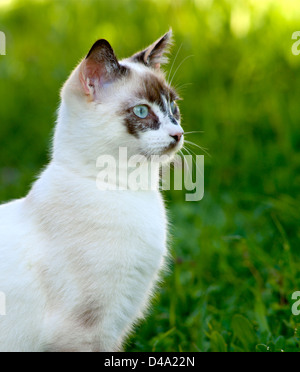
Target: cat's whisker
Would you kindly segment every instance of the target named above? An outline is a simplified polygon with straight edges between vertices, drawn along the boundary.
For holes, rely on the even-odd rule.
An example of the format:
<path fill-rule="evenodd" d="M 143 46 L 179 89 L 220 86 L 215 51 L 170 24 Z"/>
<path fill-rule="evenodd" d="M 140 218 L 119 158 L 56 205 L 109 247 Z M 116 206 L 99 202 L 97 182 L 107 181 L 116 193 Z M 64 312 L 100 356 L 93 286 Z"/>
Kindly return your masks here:
<path fill-rule="evenodd" d="M 201 147 L 200 145 L 196 144 L 193 142 L 185 140 L 185 143 L 187 143 L 194 146 L 198 148 L 202 151 L 206 153 L 210 158 L 211 156 L 208 152 L 206 148 Z"/>
<path fill-rule="evenodd" d="M 182 154 L 184 161 L 184 162 L 186 166 L 190 177 L 192 176 L 189 165 L 186 159 L 184 154 L 183 153 L 181 149 L 180 152 Z M 187 149 L 183 146 L 182 150 L 183 149 L 185 150 L 189 153 Z"/>
<path fill-rule="evenodd" d="M 197 147 L 203 151 L 208 150 L 208 149 L 201 146 L 191 141 L 189 141 L 185 140 L 185 142 L 191 145 L 193 145 Z"/>
<path fill-rule="evenodd" d="M 180 47 L 178 49 L 172 64 L 168 75 L 167 80 L 168 81 L 173 69 L 175 63 L 181 49 L 183 45 L 183 43 L 181 43 Z"/>
<path fill-rule="evenodd" d="M 183 146 L 183 149 L 185 149 L 189 156 L 190 155 L 192 156 L 192 160 L 195 165 L 196 165 L 196 163 L 194 157 L 195 156 L 197 156 L 197 154 L 191 150 L 186 147 L 188 146 Z"/>
<path fill-rule="evenodd" d="M 202 171 L 197 165 L 197 164 L 196 160 L 192 157 L 192 160 L 196 167 L 197 171 L 199 171 L 199 172 L 203 177 L 203 173 Z M 190 149 L 189 150 L 186 146 L 184 147 L 187 152 L 190 152 L 188 153 L 192 156 L 193 153 L 196 157 L 198 155 Z"/>
<path fill-rule="evenodd" d="M 177 73 L 179 69 L 186 60 L 192 57 L 194 57 L 194 55 L 190 55 L 186 57 L 185 57 L 176 69 L 169 84 L 171 85 L 173 80 Z"/>
<path fill-rule="evenodd" d="M 192 85 L 194 83 L 184 83 L 186 84 L 177 85 L 179 86 L 175 85 L 174 86 L 175 90 L 180 94 L 182 94 L 184 89 L 188 86 Z"/>
<path fill-rule="evenodd" d="M 175 89 L 178 91 L 186 87 L 187 86 L 193 85 L 193 83 L 186 83 L 182 84 L 178 85 L 180 86 L 175 85 Z"/>
<path fill-rule="evenodd" d="M 183 146 L 183 149 L 190 155 L 192 155 L 191 151 L 185 146 Z M 194 153 L 194 155 L 195 155 L 195 154 Z"/>

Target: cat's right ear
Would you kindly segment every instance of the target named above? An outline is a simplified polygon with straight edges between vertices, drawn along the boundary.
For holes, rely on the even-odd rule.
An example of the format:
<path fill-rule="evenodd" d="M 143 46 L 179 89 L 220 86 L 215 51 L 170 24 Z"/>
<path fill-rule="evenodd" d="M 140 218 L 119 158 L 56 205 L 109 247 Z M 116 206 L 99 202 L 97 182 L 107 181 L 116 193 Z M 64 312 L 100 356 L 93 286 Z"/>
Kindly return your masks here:
<path fill-rule="evenodd" d="M 125 67 L 120 65 L 110 44 L 106 40 L 102 39 L 95 42 L 85 59 L 81 65 L 79 75 L 81 84 L 85 94 L 89 96 L 93 100 L 99 98 L 103 89 L 114 81 L 122 76 L 127 72 Z"/>
<path fill-rule="evenodd" d="M 172 31 L 171 28 L 168 32 L 150 46 L 144 50 L 135 54 L 130 59 L 135 62 L 142 63 L 148 67 L 155 68 L 153 69 L 159 70 L 161 65 L 168 62 L 166 55 L 170 48 L 172 44 Z"/>

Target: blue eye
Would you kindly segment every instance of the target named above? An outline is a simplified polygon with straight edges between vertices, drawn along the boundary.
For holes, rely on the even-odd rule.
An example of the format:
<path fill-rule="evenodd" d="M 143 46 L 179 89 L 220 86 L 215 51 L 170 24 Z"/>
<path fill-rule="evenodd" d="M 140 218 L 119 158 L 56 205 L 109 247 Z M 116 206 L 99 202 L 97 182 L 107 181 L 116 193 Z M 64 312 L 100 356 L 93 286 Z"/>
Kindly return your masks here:
<path fill-rule="evenodd" d="M 177 107 L 175 101 L 172 101 L 170 105 L 171 111 L 173 115 L 176 113 Z"/>
<path fill-rule="evenodd" d="M 142 119 L 144 119 L 148 116 L 149 112 L 149 110 L 147 106 L 143 105 L 137 105 L 139 106 L 135 106 L 133 109 L 134 114 L 138 117 Z"/>

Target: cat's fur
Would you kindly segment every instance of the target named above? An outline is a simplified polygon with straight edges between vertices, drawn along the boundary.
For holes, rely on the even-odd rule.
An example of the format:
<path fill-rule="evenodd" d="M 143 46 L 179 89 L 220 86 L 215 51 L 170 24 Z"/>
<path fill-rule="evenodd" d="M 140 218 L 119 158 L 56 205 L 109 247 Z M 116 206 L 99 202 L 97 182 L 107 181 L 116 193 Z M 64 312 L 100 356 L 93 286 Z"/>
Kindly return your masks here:
<path fill-rule="evenodd" d="M 136 320 L 143 316 L 166 256 L 167 221 L 163 202 L 158 187 L 154 190 L 142 191 L 123 190 L 107 191 L 99 190 L 96 185 L 97 170 L 96 161 L 100 155 L 107 154 L 118 157 L 119 146 L 127 147 L 128 155 L 141 154 L 148 157 L 153 154 L 174 153 L 179 149 L 183 140 L 178 107 L 172 115 L 169 108 L 169 102 L 176 99 L 176 93 L 166 82 L 160 67 L 165 58 L 165 52 L 170 44 L 171 31 L 149 47 L 132 57 L 119 62 L 107 41 L 101 40 L 95 43 L 88 55 L 73 72 L 62 89 L 61 102 L 54 138 L 51 162 L 41 175 L 25 198 L 0 206 L 0 291 L 6 294 L 6 316 L 0 316 L 0 351 L 59 351 L 118 351 Z M 148 104 L 151 114 L 147 119 L 139 119 L 132 113 L 132 107 L 139 104 Z M 154 175 L 158 186 L 159 172 L 158 165 Z"/>

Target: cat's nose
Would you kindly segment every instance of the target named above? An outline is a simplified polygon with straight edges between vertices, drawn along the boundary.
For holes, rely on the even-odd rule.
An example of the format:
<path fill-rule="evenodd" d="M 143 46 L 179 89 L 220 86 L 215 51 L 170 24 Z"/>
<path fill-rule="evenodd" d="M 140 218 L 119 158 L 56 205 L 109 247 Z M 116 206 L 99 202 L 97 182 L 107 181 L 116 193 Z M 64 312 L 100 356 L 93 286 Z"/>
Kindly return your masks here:
<path fill-rule="evenodd" d="M 174 139 L 175 139 L 175 140 L 177 143 L 181 140 L 181 136 L 182 137 L 184 133 L 180 132 L 177 133 L 173 135 L 169 135 Z"/>

